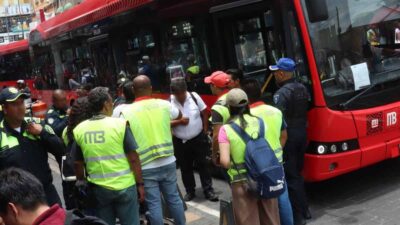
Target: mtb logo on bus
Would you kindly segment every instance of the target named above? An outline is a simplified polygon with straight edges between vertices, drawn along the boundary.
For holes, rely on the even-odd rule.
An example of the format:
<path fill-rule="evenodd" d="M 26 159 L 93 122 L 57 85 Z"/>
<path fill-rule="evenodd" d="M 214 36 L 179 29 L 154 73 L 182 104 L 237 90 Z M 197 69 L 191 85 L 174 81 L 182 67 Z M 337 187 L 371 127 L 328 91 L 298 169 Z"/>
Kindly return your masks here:
<path fill-rule="evenodd" d="M 393 126 L 397 124 L 397 113 L 395 112 L 389 112 L 391 113 L 387 113 L 387 127 Z"/>

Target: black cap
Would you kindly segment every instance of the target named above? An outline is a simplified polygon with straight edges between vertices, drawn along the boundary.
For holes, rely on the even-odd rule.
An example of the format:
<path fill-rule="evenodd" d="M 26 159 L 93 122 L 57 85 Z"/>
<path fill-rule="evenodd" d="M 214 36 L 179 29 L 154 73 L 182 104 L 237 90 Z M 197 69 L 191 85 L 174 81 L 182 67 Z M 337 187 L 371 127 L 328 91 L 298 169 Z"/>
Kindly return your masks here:
<path fill-rule="evenodd" d="M 25 99 L 30 97 L 29 96 L 29 95 L 25 93 L 20 92 L 19 90 L 14 87 L 9 87 L 3 89 L 0 94 L 0 103 L 3 104 L 7 102 L 13 102 L 17 100 L 17 99 L 21 97 Z"/>

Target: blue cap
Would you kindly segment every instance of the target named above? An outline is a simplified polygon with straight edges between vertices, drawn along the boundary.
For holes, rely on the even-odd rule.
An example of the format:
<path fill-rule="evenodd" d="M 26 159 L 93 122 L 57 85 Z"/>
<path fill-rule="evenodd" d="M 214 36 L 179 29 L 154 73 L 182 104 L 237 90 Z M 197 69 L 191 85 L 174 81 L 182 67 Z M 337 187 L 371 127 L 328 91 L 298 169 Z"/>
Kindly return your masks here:
<path fill-rule="evenodd" d="M 7 102 L 13 102 L 17 100 L 17 99 L 21 97 L 25 99 L 30 97 L 28 94 L 24 93 L 23 93 L 14 87 L 9 87 L 3 89 L 0 94 L 0 103 L 3 104 Z"/>
<path fill-rule="evenodd" d="M 274 71 L 281 70 L 285 71 L 292 72 L 295 70 L 296 66 L 295 62 L 292 59 L 288 58 L 281 58 L 280 60 L 279 58 L 277 65 L 273 65 L 269 66 L 269 70 Z"/>

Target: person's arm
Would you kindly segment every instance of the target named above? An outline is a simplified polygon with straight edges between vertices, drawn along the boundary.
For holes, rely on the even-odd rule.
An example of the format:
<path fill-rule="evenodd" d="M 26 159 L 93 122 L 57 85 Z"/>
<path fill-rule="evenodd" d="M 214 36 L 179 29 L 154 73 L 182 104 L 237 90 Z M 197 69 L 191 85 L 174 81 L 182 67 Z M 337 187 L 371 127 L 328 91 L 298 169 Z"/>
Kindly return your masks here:
<path fill-rule="evenodd" d="M 202 117 L 203 129 L 204 133 L 207 133 L 209 128 L 209 122 L 208 117 L 209 119 L 209 114 L 207 110 L 205 109 L 201 111 Z"/>
<path fill-rule="evenodd" d="M 287 125 L 284 119 L 282 119 L 281 131 L 280 140 L 281 145 L 282 149 L 284 147 L 286 143 L 288 138 L 287 129 Z"/>
<path fill-rule="evenodd" d="M 56 159 L 58 163 L 61 163 L 61 158 L 65 153 L 65 147 L 61 138 L 60 138 L 56 135 L 51 127 L 47 125 L 42 126 L 42 125 L 35 123 L 31 122 L 33 123 L 28 123 L 27 128 L 27 132 L 35 136 L 39 136 L 41 141 L 46 148 L 48 152 L 55 156 Z"/>
<path fill-rule="evenodd" d="M 178 120 L 182 118 L 182 114 L 180 110 L 172 105 L 170 102 L 168 102 L 170 110 L 170 117 L 172 121 L 174 120 Z"/>
<path fill-rule="evenodd" d="M 218 140 L 220 152 L 220 164 L 225 168 L 230 168 L 230 160 L 231 162 L 230 155 L 230 143 L 227 137 L 226 133 L 225 128 L 221 128 L 218 135 Z"/>
<path fill-rule="evenodd" d="M 136 150 L 138 147 L 130 128 L 128 124 L 125 130 L 124 141 L 123 146 L 124 144 L 124 151 L 126 155 L 131 169 L 135 176 L 136 185 L 138 190 L 139 196 L 139 200 L 140 202 L 144 202 L 145 196 L 144 185 L 142 176 L 142 172 L 140 158 Z"/>
<path fill-rule="evenodd" d="M 223 119 L 222 117 L 217 111 L 213 110 L 212 111 L 211 115 L 212 125 L 213 136 L 212 141 L 212 159 L 215 165 L 219 165 L 219 150 L 218 137 L 220 129 L 223 124 Z"/>
<path fill-rule="evenodd" d="M 74 161 L 74 168 L 76 177 L 78 181 L 84 181 L 85 179 L 85 167 L 83 154 L 81 149 L 79 145 L 74 141 L 72 144 L 71 150 L 71 154 Z"/>
<path fill-rule="evenodd" d="M 222 125 L 220 124 L 215 124 L 212 126 L 213 130 L 212 147 L 212 159 L 215 165 L 219 165 L 220 164 L 219 159 L 220 156 L 218 155 L 220 154 L 219 151 L 218 134 Z"/>
<path fill-rule="evenodd" d="M 171 120 L 171 127 L 175 127 L 181 125 L 187 125 L 189 122 L 188 118 L 180 117 L 179 119 Z"/>
<path fill-rule="evenodd" d="M 67 125 L 68 117 L 61 118 L 56 115 L 50 114 L 52 115 L 48 115 L 45 120 L 47 125 L 49 125 L 54 131 L 57 136 L 61 137 L 62 132 L 63 130 Z"/>
<path fill-rule="evenodd" d="M 277 108 L 285 115 L 287 108 L 287 101 L 286 96 L 282 93 L 278 91 L 273 97 L 273 101 L 276 108 Z"/>
<path fill-rule="evenodd" d="M 281 131 L 280 139 L 281 147 L 283 148 L 285 145 L 287 141 L 288 137 L 287 131 L 286 129 Z"/>
<path fill-rule="evenodd" d="M 209 128 L 209 114 L 207 110 L 207 106 L 201 97 L 196 92 L 192 92 L 193 95 L 197 102 L 197 105 L 201 113 L 202 119 L 203 129 L 204 133 L 207 133 Z"/>

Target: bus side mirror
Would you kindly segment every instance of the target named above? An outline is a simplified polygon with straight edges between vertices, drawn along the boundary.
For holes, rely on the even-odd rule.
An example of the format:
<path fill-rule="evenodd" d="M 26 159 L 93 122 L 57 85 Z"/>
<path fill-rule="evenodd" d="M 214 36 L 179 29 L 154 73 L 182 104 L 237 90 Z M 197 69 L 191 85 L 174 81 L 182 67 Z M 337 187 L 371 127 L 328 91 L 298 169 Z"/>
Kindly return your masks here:
<path fill-rule="evenodd" d="M 326 20 L 329 18 L 328 8 L 326 2 L 326 0 L 305 0 L 306 6 L 307 8 L 309 21 L 312 23 L 319 22 Z"/>

